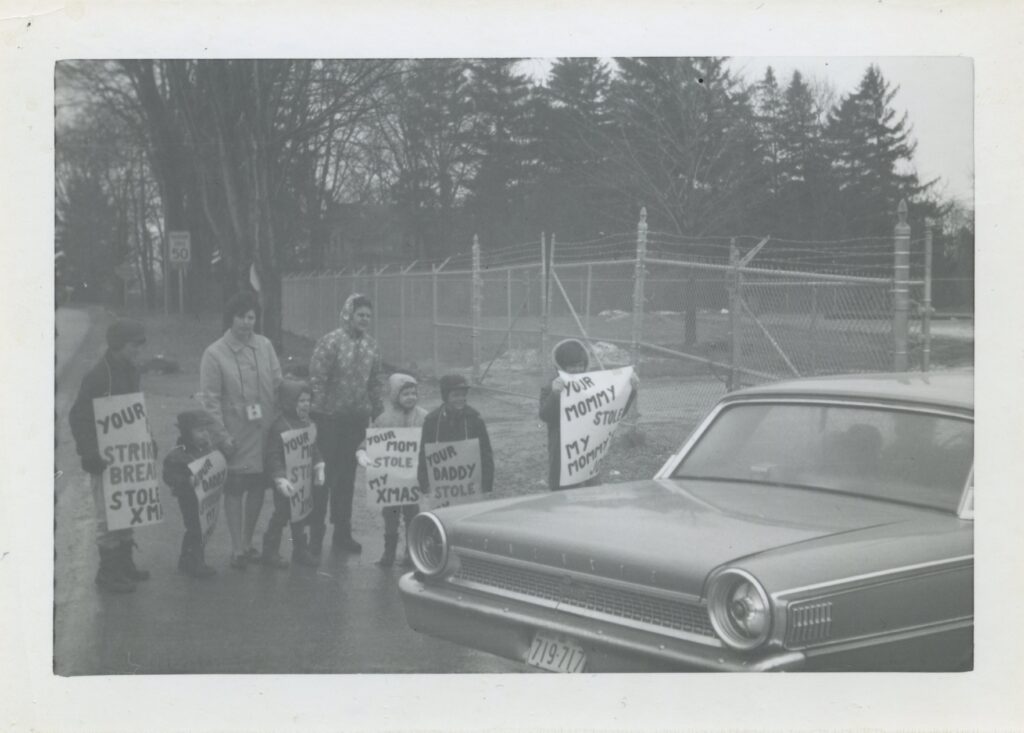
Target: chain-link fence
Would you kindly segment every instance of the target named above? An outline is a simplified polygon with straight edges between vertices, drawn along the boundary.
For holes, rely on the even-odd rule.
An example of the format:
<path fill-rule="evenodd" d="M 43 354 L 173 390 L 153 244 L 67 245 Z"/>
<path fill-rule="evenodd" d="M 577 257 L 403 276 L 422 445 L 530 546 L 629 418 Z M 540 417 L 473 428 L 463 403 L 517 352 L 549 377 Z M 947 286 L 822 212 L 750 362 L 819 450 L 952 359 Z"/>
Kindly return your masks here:
<path fill-rule="evenodd" d="M 552 375 L 549 348 L 563 337 L 582 338 L 590 343 L 597 363 L 607 366 L 635 364 L 644 382 L 639 409 L 644 419 L 692 424 L 730 388 L 793 376 L 893 370 L 902 347 L 909 368 L 941 366 L 944 352 L 935 348 L 929 322 L 928 265 L 924 239 L 877 238 L 821 242 L 797 242 L 749 237 L 688 238 L 648 231 L 642 219 L 636 234 L 609 236 L 587 242 L 559 242 L 552 236 L 530 244 L 488 252 L 480 248 L 437 264 L 401 269 L 289 275 L 284 280 L 284 329 L 314 339 L 337 327 L 339 309 L 350 292 L 364 292 L 375 304 L 374 332 L 387 364 L 428 376 L 461 369 L 486 390 L 523 397 L 524 419 L 533 417 L 538 383 Z M 905 333 L 895 314 L 899 281 L 909 295 Z M 973 341 L 953 349 L 960 363 L 973 361 Z M 904 247 L 908 268 L 894 268 L 894 246 Z"/>

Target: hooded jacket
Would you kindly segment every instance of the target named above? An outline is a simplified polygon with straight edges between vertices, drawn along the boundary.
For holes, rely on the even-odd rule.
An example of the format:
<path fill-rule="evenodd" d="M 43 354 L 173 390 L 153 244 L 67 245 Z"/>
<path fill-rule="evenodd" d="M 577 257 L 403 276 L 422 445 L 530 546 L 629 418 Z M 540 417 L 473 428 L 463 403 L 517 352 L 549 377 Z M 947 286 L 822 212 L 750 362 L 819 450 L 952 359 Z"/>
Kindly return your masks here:
<path fill-rule="evenodd" d="M 423 426 L 427 411 L 418 406 L 414 406 L 412 410 L 406 411 L 399 405 L 398 399 L 403 388 L 409 385 L 417 385 L 416 379 L 406 374 L 396 373 L 390 376 L 388 380 L 388 399 L 381 414 L 371 421 L 371 427 L 381 428 L 388 427 L 418 427 Z"/>
<path fill-rule="evenodd" d="M 468 405 L 457 412 L 444 404 L 427 414 L 424 420 L 418 462 L 418 482 L 421 487 L 429 486 L 426 462 L 427 445 L 431 443 L 456 441 L 474 438 L 479 440 L 481 467 L 481 491 L 486 494 L 493 489 L 494 471 L 493 453 L 485 423 L 478 412 Z"/>
<path fill-rule="evenodd" d="M 314 466 L 323 461 L 316 439 L 316 425 L 309 419 L 302 420 L 295 410 L 299 398 L 303 393 L 310 394 L 310 389 L 305 383 L 285 380 L 279 390 L 280 413 L 274 421 L 267 439 L 266 452 L 267 474 L 270 480 L 287 477 L 284 444 L 282 436 L 285 432 L 307 427 L 312 427 L 312 460 L 310 465 Z"/>
<path fill-rule="evenodd" d="M 84 377 L 76 399 L 69 412 L 69 423 L 78 454 L 81 458 L 83 469 L 94 475 L 102 474 L 105 464 L 99 453 L 95 424 L 93 399 L 99 397 L 131 394 L 140 391 L 140 379 L 138 369 L 128 361 L 115 357 L 109 349 L 103 357 Z"/>
<path fill-rule="evenodd" d="M 378 380 L 381 369 L 381 361 L 377 342 L 369 334 L 357 332 L 351 322 L 354 310 L 353 304 L 360 294 L 352 294 L 347 299 L 340 313 L 340 328 L 322 336 L 315 346 L 309 366 L 310 382 L 312 390 L 312 411 L 329 416 L 355 416 L 368 419 L 379 410 L 380 398 Z"/>

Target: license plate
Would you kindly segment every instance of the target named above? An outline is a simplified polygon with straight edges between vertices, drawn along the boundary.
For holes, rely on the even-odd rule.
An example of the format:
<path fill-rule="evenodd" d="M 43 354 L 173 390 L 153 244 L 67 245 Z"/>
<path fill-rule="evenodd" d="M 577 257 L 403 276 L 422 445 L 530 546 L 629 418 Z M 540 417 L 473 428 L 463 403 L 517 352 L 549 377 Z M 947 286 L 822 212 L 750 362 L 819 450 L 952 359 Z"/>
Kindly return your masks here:
<path fill-rule="evenodd" d="M 569 639 L 546 634 L 542 632 L 537 632 L 534 637 L 528 654 L 525 661 L 529 665 L 556 672 L 571 673 L 583 672 L 586 661 L 586 654 L 579 644 Z"/>

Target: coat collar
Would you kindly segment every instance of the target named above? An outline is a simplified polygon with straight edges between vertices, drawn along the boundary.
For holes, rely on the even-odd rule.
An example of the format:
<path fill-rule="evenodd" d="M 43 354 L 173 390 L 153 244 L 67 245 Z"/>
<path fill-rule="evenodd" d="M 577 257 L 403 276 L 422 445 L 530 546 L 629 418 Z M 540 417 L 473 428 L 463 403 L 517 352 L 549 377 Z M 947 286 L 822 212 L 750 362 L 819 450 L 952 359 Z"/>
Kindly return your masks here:
<path fill-rule="evenodd" d="M 241 342 L 234 334 L 230 328 L 225 333 L 223 337 L 226 345 L 234 352 L 238 352 L 246 348 L 256 348 L 254 343 L 256 335 L 255 332 L 248 343 Z"/>

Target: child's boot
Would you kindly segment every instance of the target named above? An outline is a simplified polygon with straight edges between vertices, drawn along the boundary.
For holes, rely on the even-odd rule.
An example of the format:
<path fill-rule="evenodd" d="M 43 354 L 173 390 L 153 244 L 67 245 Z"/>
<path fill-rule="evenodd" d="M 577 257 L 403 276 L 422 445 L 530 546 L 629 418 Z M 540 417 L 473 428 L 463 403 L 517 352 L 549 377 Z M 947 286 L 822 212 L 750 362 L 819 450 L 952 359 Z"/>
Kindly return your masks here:
<path fill-rule="evenodd" d="M 263 537 L 263 545 L 262 554 L 260 558 L 260 563 L 264 565 L 282 569 L 288 567 L 288 560 L 280 556 L 278 552 L 282 536 L 283 527 L 276 525 L 272 520 Z"/>
<path fill-rule="evenodd" d="M 136 567 L 132 557 L 133 550 L 136 546 L 135 542 L 129 539 L 122 542 L 118 548 L 120 561 L 123 575 L 134 582 L 144 581 L 150 579 L 150 572 Z"/>
<path fill-rule="evenodd" d="M 307 538 L 305 528 L 297 532 L 293 531 L 293 543 L 292 562 L 301 565 L 309 567 L 317 567 L 319 562 L 309 551 Z"/>
<path fill-rule="evenodd" d="M 95 579 L 96 585 L 102 590 L 114 593 L 127 593 L 135 590 L 135 583 L 123 573 L 119 557 L 120 547 L 111 548 L 99 547 L 100 567 Z"/>
<path fill-rule="evenodd" d="M 393 565 L 395 560 L 398 538 L 398 533 L 385 533 L 385 548 L 382 557 L 377 561 L 377 565 L 383 567 L 389 567 Z"/>
<path fill-rule="evenodd" d="M 193 546 L 193 550 L 194 562 L 191 570 L 188 574 L 198 579 L 203 579 L 211 577 L 216 574 L 215 569 L 205 563 L 205 555 L 202 540 L 197 538 Z"/>
<path fill-rule="evenodd" d="M 310 537 L 308 549 L 309 553 L 318 563 L 322 556 L 322 547 L 326 529 L 326 525 L 314 525 L 310 527 Z"/>

